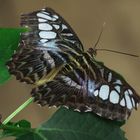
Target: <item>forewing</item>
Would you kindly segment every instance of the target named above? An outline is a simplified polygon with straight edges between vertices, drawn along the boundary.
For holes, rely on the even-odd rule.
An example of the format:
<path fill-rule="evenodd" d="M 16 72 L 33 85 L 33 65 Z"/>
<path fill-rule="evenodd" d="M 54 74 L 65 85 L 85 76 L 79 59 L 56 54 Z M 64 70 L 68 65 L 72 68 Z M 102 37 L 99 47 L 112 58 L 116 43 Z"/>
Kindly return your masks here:
<path fill-rule="evenodd" d="M 23 33 L 21 37 L 25 44 L 42 48 L 44 47 L 48 49 L 48 48 L 53 49 L 67 50 L 71 50 L 75 51 L 79 53 L 82 51 L 83 51 L 83 46 L 79 39 L 68 23 L 58 14 L 53 10 L 49 8 L 47 8 L 27 14 L 23 14 L 21 17 L 21 26 L 30 28 L 30 32 L 24 33 Z"/>
<path fill-rule="evenodd" d="M 32 84 L 36 82 L 46 75 L 53 69 L 58 67 L 66 63 L 69 63 L 70 59 L 71 59 L 69 54 L 72 53 L 76 55 L 80 54 L 83 50 L 83 47 L 80 41 L 77 36 L 72 29 L 61 16 L 56 13 L 56 12 L 49 8 L 47 8 L 27 14 L 23 14 L 21 17 L 21 26 L 24 27 L 28 27 L 29 31 L 21 34 L 21 40 L 17 52 L 13 55 L 12 59 L 6 64 L 9 66 L 9 72 L 12 74 L 16 75 L 16 78 L 22 82 L 26 82 Z"/>

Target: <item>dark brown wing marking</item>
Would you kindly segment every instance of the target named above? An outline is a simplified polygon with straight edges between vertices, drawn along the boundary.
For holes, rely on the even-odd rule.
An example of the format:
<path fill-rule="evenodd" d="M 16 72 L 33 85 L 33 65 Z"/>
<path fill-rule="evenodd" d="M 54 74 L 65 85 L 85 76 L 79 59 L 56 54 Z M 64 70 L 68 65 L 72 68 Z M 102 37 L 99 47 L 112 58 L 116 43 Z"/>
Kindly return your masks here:
<path fill-rule="evenodd" d="M 140 101 L 140 98 L 129 84 L 115 72 L 100 64 L 100 68 L 96 67 L 96 72 L 98 68 L 98 80 L 93 78 L 92 72 L 83 70 L 82 68 L 75 68 L 73 65 L 73 69 L 69 69 L 65 67 L 63 71 L 58 74 L 53 80 L 47 83 L 43 86 L 33 89 L 32 94 L 35 98 L 38 104 L 44 105 L 48 104 L 50 106 L 67 106 L 68 108 L 72 108 L 76 111 L 85 112 L 93 112 L 100 116 L 110 119 L 115 120 L 126 120 L 130 116 L 131 112 L 135 107 L 136 110 Z M 48 89 L 47 92 L 45 92 L 47 88 Z"/>
<path fill-rule="evenodd" d="M 17 79 L 21 81 L 22 82 L 26 82 L 32 84 L 36 82 L 49 73 L 52 69 L 70 61 L 70 52 L 73 52 L 75 55 L 80 53 L 83 51 L 83 47 L 80 41 L 77 36 L 72 29 L 61 16 L 56 13 L 56 12 L 49 8 L 47 8 L 27 14 L 23 14 L 21 17 L 21 26 L 29 28 L 29 32 L 23 33 L 21 35 L 21 40 L 17 52 L 13 55 L 12 60 L 10 60 L 7 64 L 9 68 L 9 72 L 12 74 L 16 75 Z"/>

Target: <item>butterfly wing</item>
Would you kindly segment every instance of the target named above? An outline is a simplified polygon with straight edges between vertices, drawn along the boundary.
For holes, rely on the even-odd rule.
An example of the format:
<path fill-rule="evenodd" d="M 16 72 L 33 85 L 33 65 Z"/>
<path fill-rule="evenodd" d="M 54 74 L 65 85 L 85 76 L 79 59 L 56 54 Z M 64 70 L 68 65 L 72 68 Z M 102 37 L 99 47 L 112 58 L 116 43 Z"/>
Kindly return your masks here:
<path fill-rule="evenodd" d="M 49 8 L 47 8 L 27 14 L 23 14 L 21 17 L 21 26 L 24 27 L 28 27 L 29 31 L 21 34 L 21 40 L 17 52 L 13 55 L 12 60 L 10 60 L 7 64 L 9 67 L 9 72 L 12 74 L 16 75 L 17 79 L 21 81 L 21 82 L 34 83 L 39 80 L 44 76 L 49 73 L 52 69 L 58 67 L 63 64 L 68 62 L 72 58 L 69 58 L 69 53 L 72 53 L 76 55 L 80 54 L 83 50 L 83 46 L 79 39 L 75 33 L 66 21 L 59 15 L 56 12 Z"/>
<path fill-rule="evenodd" d="M 76 34 L 72 29 L 68 23 L 57 13 L 53 10 L 49 8 L 47 8 L 27 14 L 23 14 L 21 17 L 21 26 L 30 28 L 30 31 L 26 33 L 23 33 L 21 37 L 23 41 L 27 45 L 29 45 L 42 48 L 43 47 L 52 49 L 54 48 L 62 50 L 64 49 L 73 50 L 79 52 L 83 51 L 83 46 Z"/>
<path fill-rule="evenodd" d="M 21 20 L 21 26 L 30 28 L 29 32 L 23 33 L 21 35 L 21 39 L 18 51 L 13 55 L 12 59 L 8 63 L 10 73 L 15 75 L 20 81 L 29 83 L 33 84 L 39 81 L 43 78 L 45 79 L 48 74 L 54 69 L 56 69 L 65 64 L 65 65 L 62 69 L 51 81 L 42 83 L 41 85 L 37 87 L 32 90 L 32 96 L 34 96 L 36 101 L 43 106 L 47 104 L 50 106 L 54 105 L 59 106 L 63 105 L 74 109 L 75 110 L 83 112 L 93 112 L 100 116 L 110 119 L 123 120 L 127 119 L 130 115 L 133 108 L 137 108 L 140 101 L 139 97 L 131 86 L 122 78 L 115 72 L 109 69 L 102 64 L 96 61 L 86 53 L 83 52 L 83 46 L 77 36 L 71 28 L 60 15 L 49 8 L 44 9 L 27 14 L 22 15 Z"/>
<path fill-rule="evenodd" d="M 97 97 L 97 105 L 99 105 L 99 109 L 100 108 L 97 113 L 100 115 L 110 119 L 123 120 L 127 120 L 130 115 L 133 109 L 137 109 L 138 106 L 140 102 L 140 98 L 137 94 L 135 90 L 129 85 L 123 77 L 114 71 L 108 68 L 102 64 L 100 63 L 97 64 L 101 66 L 99 67 L 97 67 L 98 74 L 97 74 L 98 76 L 96 84 L 98 86 L 94 89 L 93 96 L 93 97 Z M 89 91 L 88 93 L 90 93 Z"/>
<path fill-rule="evenodd" d="M 62 106 L 62 105 L 80 112 L 93 112 L 100 116 L 113 120 L 126 120 L 130 116 L 131 112 L 135 107 L 136 110 L 140 101 L 140 97 L 138 96 L 133 88 L 118 74 L 110 69 L 104 66 L 103 64 L 96 62 L 99 65 L 93 68 L 96 75 L 97 79 L 93 76 L 93 72 L 89 70 L 87 71 L 86 71 L 80 67 L 76 68 L 77 67 L 73 67 L 73 69 L 69 70 L 66 68 L 56 76 L 54 80 L 49 82 L 44 85 L 40 86 L 37 88 L 33 89 L 32 94 L 32 96 L 34 96 L 37 103 L 42 105 L 43 106 L 47 104 L 50 106 Z"/>

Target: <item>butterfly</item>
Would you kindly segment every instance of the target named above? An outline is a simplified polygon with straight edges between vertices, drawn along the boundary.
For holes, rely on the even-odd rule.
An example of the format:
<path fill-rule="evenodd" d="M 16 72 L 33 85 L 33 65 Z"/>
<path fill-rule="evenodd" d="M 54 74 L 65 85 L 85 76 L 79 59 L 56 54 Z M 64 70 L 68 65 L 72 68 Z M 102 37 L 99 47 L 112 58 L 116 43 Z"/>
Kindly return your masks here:
<path fill-rule="evenodd" d="M 34 86 L 30 94 L 34 97 L 34 101 L 43 106 L 47 105 L 50 106 L 65 106 L 66 108 L 70 108 L 75 111 L 84 112 L 92 112 L 100 116 L 108 119 L 121 121 L 128 119 L 133 109 L 137 109 L 140 99 L 135 90 L 128 84 L 124 78 L 114 71 L 105 66 L 102 62 L 98 62 L 95 58 L 95 54 L 90 52 L 91 48 L 87 51 L 84 51 L 84 47 L 76 34 L 67 22 L 57 13 L 53 10 L 49 8 L 43 9 L 26 14 L 21 15 L 21 27 L 28 27 L 29 31 L 24 33 L 21 33 L 21 37 L 18 49 L 12 57 L 12 59 L 7 63 L 10 73 L 15 75 L 20 82 L 25 82 Z"/>

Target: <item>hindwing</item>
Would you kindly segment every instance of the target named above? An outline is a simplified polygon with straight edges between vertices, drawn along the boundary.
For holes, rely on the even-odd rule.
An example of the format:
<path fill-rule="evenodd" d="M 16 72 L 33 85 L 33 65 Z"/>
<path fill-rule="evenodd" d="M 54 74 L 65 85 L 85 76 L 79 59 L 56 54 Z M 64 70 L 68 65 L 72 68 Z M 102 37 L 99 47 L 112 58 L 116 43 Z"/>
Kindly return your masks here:
<path fill-rule="evenodd" d="M 47 104 L 50 106 L 63 106 L 74 109 L 75 111 L 84 112 L 93 112 L 100 116 L 113 120 L 127 120 L 130 115 L 132 110 L 137 108 L 140 101 L 140 97 L 136 94 L 135 90 L 117 73 L 108 68 L 102 64 L 94 60 L 94 63 L 93 63 L 88 66 L 92 67 L 88 69 L 87 70 L 83 69 L 83 65 L 81 63 L 81 67 L 72 66 L 70 66 L 74 68 L 68 70 L 68 66 L 67 66 L 51 81 L 37 88 L 33 89 L 32 94 L 38 104 L 40 104 L 43 106 Z M 94 72 L 95 74 L 92 73 Z"/>

